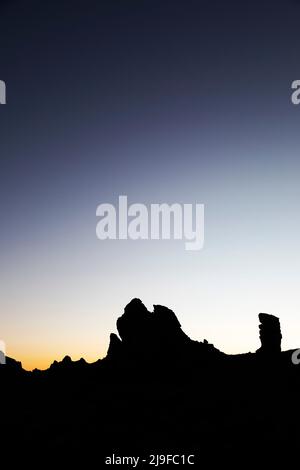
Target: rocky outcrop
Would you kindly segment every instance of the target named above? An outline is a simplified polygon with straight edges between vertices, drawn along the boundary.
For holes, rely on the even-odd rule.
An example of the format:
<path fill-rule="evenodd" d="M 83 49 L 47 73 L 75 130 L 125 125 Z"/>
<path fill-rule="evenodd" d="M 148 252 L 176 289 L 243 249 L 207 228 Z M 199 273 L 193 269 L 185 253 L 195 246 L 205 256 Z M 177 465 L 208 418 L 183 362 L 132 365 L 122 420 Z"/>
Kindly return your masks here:
<path fill-rule="evenodd" d="M 149 337 L 150 331 L 152 328 L 152 315 L 147 309 L 140 299 L 135 298 L 125 307 L 124 312 L 122 316 L 118 318 L 117 323 L 117 329 L 120 337 L 123 343 L 124 344 L 132 347 L 137 346 L 137 347 L 141 346 L 145 343 L 145 339 Z"/>
<path fill-rule="evenodd" d="M 117 359 L 122 353 L 122 343 L 118 336 L 116 334 L 112 333 L 110 335 L 110 342 L 109 347 L 107 353 L 107 357 L 111 358 L 112 359 Z"/>
<path fill-rule="evenodd" d="M 82 358 L 76 361 L 72 361 L 71 357 L 67 355 L 60 362 L 55 360 L 51 365 L 49 369 L 51 371 L 55 371 L 62 370 L 62 371 L 78 369 L 79 368 L 83 368 L 87 365 L 86 360 Z"/>
<path fill-rule="evenodd" d="M 123 315 L 117 319 L 117 328 L 120 338 L 117 335 L 111 334 L 107 358 L 112 359 L 125 358 L 128 360 L 142 361 L 147 360 L 153 362 L 169 360 L 187 359 L 188 361 L 199 353 L 203 356 L 206 352 L 210 354 L 215 352 L 222 354 L 212 345 L 207 342 L 201 343 L 190 339 L 183 331 L 180 323 L 177 317 L 173 311 L 166 307 L 161 305 L 154 305 L 153 312 L 149 312 L 140 299 L 135 298 L 125 307 Z"/>
<path fill-rule="evenodd" d="M 185 343 L 191 340 L 187 336 L 182 330 L 181 326 L 174 312 L 166 307 L 159 305 L 154 305 L 154 312 L 149 312 L 140 299 L 134 299 L 124 308 L 124 313 L 117 321 L 117 328 L 121 339 L 124 345 L 143 349 L 147 348 L 162 347 L 167 344 L 174 343 Z"/>
<path fill-rule="evenodd" d="M 268 314 L 264 313 L 260 313 L 259 316 L 260 323 L 259 327 L 261 346 L 257 351 L 258 353 L 271 354 L 281 352 L 281 340 L 282 338 L 279 318 L 273 315 Z"/>

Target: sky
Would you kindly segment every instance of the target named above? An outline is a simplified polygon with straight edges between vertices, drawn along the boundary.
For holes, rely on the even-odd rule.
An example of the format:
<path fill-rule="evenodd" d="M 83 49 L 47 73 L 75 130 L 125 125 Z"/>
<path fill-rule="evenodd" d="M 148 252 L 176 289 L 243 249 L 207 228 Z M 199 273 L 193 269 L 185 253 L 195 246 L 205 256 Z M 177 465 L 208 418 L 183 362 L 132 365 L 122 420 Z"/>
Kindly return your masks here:
<path fill-rule="evenodd" d="M 284 349 L 300 347 L 300 301 L 299 297 L 300 263 L 299 245 L 300 107 L 291 103 L 291 83 L 300 78 L 300 41 L 299 24 L 300 0 L 254 0 L 248 3 L 230 0 L 91 0 L 15 1 L 0 1 L 0 80 L 6 81 L 7 105 L 0 105 L 0 338 L 5 341 L 7 355 L 21 361 L 25 369 L 44 368 L 68 354 L 75 360 L 83 357 L 90 362 L 106 355 L 110 332 L 116 332 L 116 321 L 131 298 L 140 297 L 150 311 L 153 304 L 166 305 L 176 313 L 184 331 L 195 340 L 207 340 L 226 353 L 254 352 L 259 346 L 258 312 L 268 312 L 280 317 Z M 202 251 L 186 251 L 182 240 L 99 240 L 96 236 L 96 208 L 101 202 L 117 205 L 119 195 L 127 195 L 129 203 L 205 204 L 205 243 Z"/>

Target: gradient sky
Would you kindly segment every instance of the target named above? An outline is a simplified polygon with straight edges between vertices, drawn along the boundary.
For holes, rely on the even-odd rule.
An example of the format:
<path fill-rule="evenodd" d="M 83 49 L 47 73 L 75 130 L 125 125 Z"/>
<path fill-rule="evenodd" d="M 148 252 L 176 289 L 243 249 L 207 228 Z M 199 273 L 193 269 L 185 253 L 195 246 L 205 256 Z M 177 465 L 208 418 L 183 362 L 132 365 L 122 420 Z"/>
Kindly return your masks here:
<path fill-rule="evenodd" d="M 174 310 L 187 334 L 198 341 L 205 338 L 227 353 L 254 351 L 259 347 L 258 312 L 267 312 L 280 316 L 284 349 L 300 346 L 300 252 L 300 184 L 300 106 L 291 105 L 291 82 L 300 78 L 300 39 L 299 24 L 300 0 L 254 0 L 250 2 L 215 0 L 121 0 L 0 1 L 0 78 L 7 84 L 7 104 L 0 107 L 0 338 L 6 342 L 7 354 L 21 361 L 26 369 L 45 368 L 55 359 L 59 360 L 66 354 L 91 361 L 104 356 L 118 316 L 132 297 L 140 297 L 150 310 L 153 304 L 163 304 Z M 96 237 L 96 206 L 103 202 L 116 203 L 120 194 L 128 195 L 129 203 L 205 203 L 205 248 L 199 252 L 185 252 L 183 241 L 99 241 Z"/>

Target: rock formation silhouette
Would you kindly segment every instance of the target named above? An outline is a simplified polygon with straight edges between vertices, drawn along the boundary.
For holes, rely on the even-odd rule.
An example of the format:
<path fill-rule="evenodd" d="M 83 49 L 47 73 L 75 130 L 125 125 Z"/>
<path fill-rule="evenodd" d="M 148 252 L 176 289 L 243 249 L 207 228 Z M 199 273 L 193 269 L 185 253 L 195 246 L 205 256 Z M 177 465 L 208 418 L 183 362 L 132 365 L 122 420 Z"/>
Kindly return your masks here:
<path fill-rule="evenodd" d="M 277 353 L 281 351 L 281 340 L 282 338 L 279 318 L 273 315 L 268 314 L 264 313 L 260 313 L 259 316 L 260 323 L 259 327 L 260 333 L 261 347 L 257 351 L 258 353 L 271 354 Z"/>
<path fill-rule="evenodd" d="M 133 299 L 126 307 L 117 321 L 117 334 L 112 332 L 106 357 L 89 365 L 84 359 L 74 361 L 67 355 L 61 362 L 55 361 L 47 371 L 23 371 L 20 363 L 8 358 L 5 365 L 0 365 L 0 378 L 2 398 L 1 421 L 4 433 L 1 437 L 1 450 L 9 450 L 12 442 L 18 454 L 32 462 L 38 451 L 49 461 L 63 455 L 71 462 L 82 457 L 86 467 L 89 458 L 96 460 L 101 468 L 104 457 L 117 452 L 121 455 L 140 455 L 146 457 L 150 454 L 195 454 L 195 464 L 201 467 L 206 462 L 213 466 L 214 459 L 222 458 L 222 466 L 227 460 L 232 464 L 233 460 L 253 456 L 255 461 L 261 463 L 264 455 L 268 460 L 268 469 L 272 458 L 277 459 L 279 451 L 289 456 L 293 447 L 298 448 L 298 425 L 300 421 L 300 411 L 296 405 L 300 392 L 300 368 L 291 361 L 292 350 L 281 352 L 281 333 L 279 319 L 273 315 L 259 314 L 261 347 L 254 353 L 228 355 L 220 351 L 207 341 L 195 341 L 185 334 L 177 317 L 173 311 L 161 305 L 154 305 L 151 313 L 139 299 Z M 10 460 L 16 454 L 10 451 Z M 34 448 L 34 453 L 27 451 Z"/>
<path fill-rule="evenodd" d="M 149 312 L 140 299 L 135 298 L 125 307 L 123 315 L 117 319 L 117 328 L 120 338 L 113 333 L 110 338 L 110 343 L 107 355 L 107 359 L 113 358 L 123 360 L 126 356 L 126 361 L 137 362 L 143 361 L 156 367 L 164 366 L 166 361 L 171 361 L 177 364 L 180 360 L 191 361 L 202 358 L 204 355 L 217 356 L 223 356 L 223 354 L 211 344 L 206 341 L 202 342 L 195 341 L 189 338 L 183 331 L 180 323 L 174 312 L 165 306 L 157 305 L 153 305 L 153 312 Z"/>

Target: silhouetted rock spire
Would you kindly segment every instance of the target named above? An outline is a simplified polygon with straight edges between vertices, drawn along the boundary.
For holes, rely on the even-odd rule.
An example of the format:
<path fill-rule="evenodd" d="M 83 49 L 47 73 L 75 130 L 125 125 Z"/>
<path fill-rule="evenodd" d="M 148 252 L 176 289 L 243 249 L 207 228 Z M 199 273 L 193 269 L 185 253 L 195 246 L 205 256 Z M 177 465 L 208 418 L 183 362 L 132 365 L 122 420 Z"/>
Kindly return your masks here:
<path fill-rule="evenodd" d="M 110 342 L 109 347 L 107 353 L 107 357 L 114 359 L 119 357 L 119 356 L 122 352 L 122 343 L 118 336 L 116 334 L 112 333 L 110 335 Z"/>
<path fill-rule="evenodd" d="M 280 352 L 281 350 L 281 340 L 282 338 L 279 318 L 273 315 L 268 314 L 264 313 L 260 313 L 259 316 L 260 323 L 259 328 L 260 333 L 261 347 L 256 352 L 270 354 Z"/>

